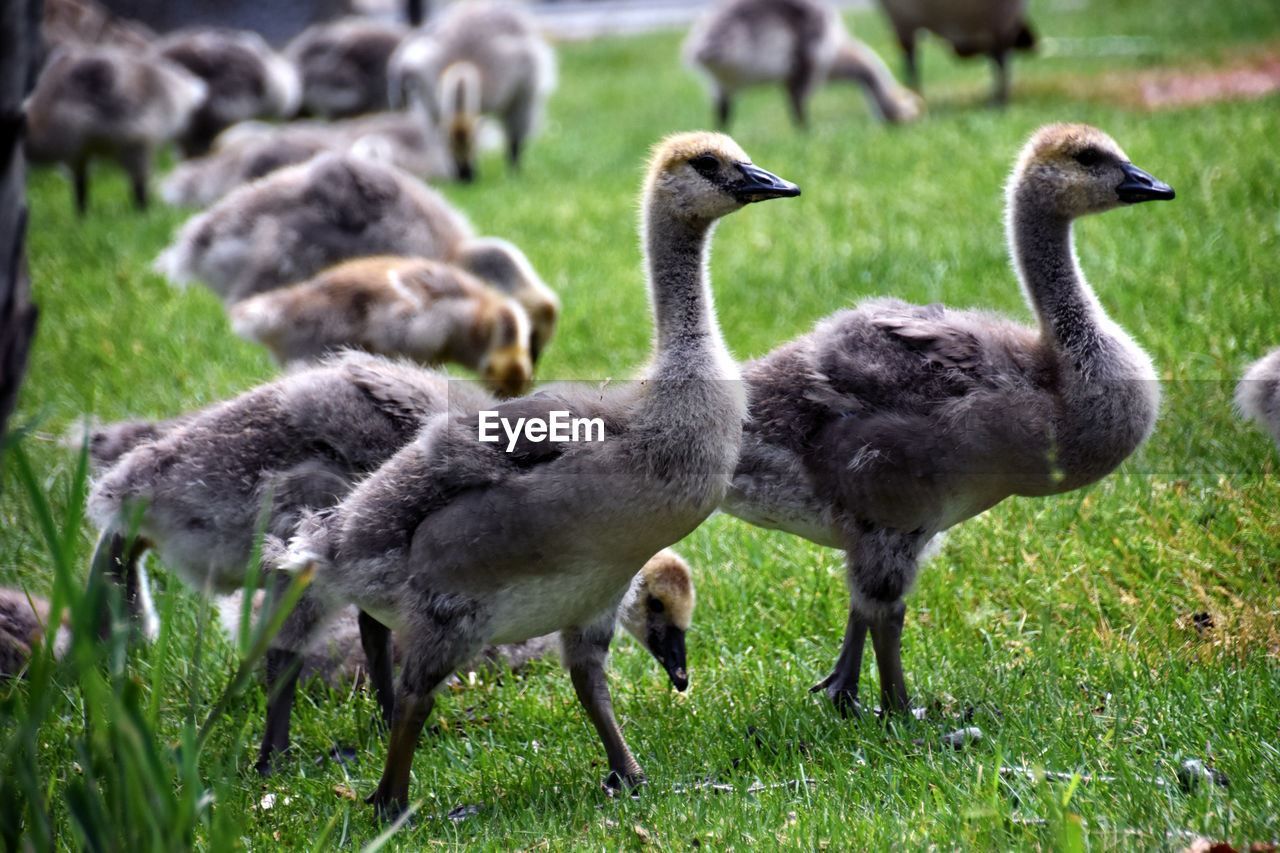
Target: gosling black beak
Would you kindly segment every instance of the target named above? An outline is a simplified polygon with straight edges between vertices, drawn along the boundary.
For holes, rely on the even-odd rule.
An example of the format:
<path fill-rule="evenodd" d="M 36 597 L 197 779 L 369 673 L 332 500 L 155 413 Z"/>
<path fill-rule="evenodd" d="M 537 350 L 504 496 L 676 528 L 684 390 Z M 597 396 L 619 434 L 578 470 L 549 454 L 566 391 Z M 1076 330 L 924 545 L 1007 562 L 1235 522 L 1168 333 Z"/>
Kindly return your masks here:
<path fill-rule="evenodd" d="M 678 691 L 683 692 L 687 689 L 689 681 L 686 666 L 685 631 L 669 625 L 659 628 L 649 628 L 647 645 L 651 653 L 665 669 L 673 685 Z"/>
<path fill-rule="evenodd" d="M 1125 179 L 1116 189 L 1117 195 L 1123 203 L 1131 204 L 1154 200 L 1169 200 L 1175 197 L 1174 189 L 1145 171 L 1128 162 L 1121 166 Z"/>
<path fill-rule="evenodd" d="M 744 204 L 776 198 L 800 196 L 801 191 L 798 186 L 750 163 L 739 162 L 734 164 L 742 175 L 742 180 L 731 184 L 728 188 L 735 198 Z"/>

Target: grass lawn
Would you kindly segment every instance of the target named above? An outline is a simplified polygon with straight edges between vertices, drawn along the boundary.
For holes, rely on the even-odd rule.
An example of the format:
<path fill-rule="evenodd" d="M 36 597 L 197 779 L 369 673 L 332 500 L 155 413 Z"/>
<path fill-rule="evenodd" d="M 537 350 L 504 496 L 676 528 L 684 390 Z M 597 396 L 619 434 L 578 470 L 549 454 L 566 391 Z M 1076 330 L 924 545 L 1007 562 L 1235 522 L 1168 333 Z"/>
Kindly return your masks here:
<path fill-rule="evenodd" d="M 711 268 L 721 326 L 737 356 L 753 357 L 809 329 L 815 320 L 872 294 L 989 308 L 1030 320 L 1006 258 L 1002 184 L 1025 137 L 1048 121 L 1087 121 L 1111 133 L 1136 163 L 1177 188 L 1177 200 L 1087 218 L 1075 228 L 1081 264 L 1109 314 L 1151 353 L 1164 384 L 1162 417 L 1150 441 L 1104 482 L 1060 498 L 1009 500 L 954 530 L 909 597 L 903 663 L 927 722 L 846 721 L 808 687 L 826 675 L 840 646 L 847 604 L 841 554 L 717 515 L 679 546 L 695 566 L 700 600 L 690 641 L 691 690 L 678 695 L 635 642 L 620 638 L 610 661 L 616 710 L 650 783 L 637 798 L 608 799 L 600 790 L 604 753 L 556 663 L 445 690 L 414 764 L 415 821 L 384 842 L 408 850 L 454 844 L 497 849 L 883 848 L 1178 849 L 1200 834 L 1241 847 L 1280 836 L 1280 457 L 1269 440 L 1234 417 L 1230 395 L 1242 367 L 1280 341 L 1280 95 L 1147 110 L 1136 93 L 1142 81 L 1251 65 L 1280 52 L 1280 8 L 1274 1 L 1032 0 L 1040 53 L 1015 59 L 1013 103 L 1004 111 L 988 108 L 989 68 L 928 43 L 921 60 L 929 114 L 911 127 L 881 127 L 855 89 L 831 85 L 816 97 L 807 134 L 790 127 L 780 89 L 749 91 L 737 102 L 733 135 L 760 165 L 802 185 L 802 198 L 751 207 L 726 219 L 715 235 Z M 253 683 L 195 739 L 238 664 L 239 649 L 211 628 L 203 598 L 151 566 L 168 640 L 98 666 L 84 660 L 0 688 L 3 835 L 70 849 L 90 844 L 83 826 L 112 827 L 129 847 L 360 848 L 383 831 L 360 800 L 377 783 L 384 755 L 368 695 L 304 690 L 294 714 L 294 762 L 265 782 L 251 769 L 266 703 Z M 134 213 L 120 172 L 104 165 L 95 172 L 89 217 L 77 221 L 66 176 L 52 170 L 31 173 L 29 263 L 41 323 L 14 426 L 31 425 L 0 479 L 0 583 L 48 594 L 58 566 L 80 588 L 95 534 L 79 514 L 76 455 L 58 441 L 82 418 L 168 417 L 232 395 L 276 375 L 266 353 L 234 336 L 210 291 L 173 289 L 148 266 L 190 212 L 156 207 Z M 651 328 L 638 251 L 636 195 L 649 146 L 667 132 L 706 126 L 712 111 L 698 81 L 678 63 L 680 33 L 560 45 L 561 83 L 521 174 L 509 175 L 497 152 L 484 159 L 477 184 L 443 188 L 479 229 L 517 242 L 565 302 L 561 326 L 539 369 L 543 378 L 625 378 L 647 355 Z M 901 64 L 880 15 L 854 13 L 849 24 L 897 69 Z M 1182 791 L 1174 773 L 1186 758 L 1202 759 L 1230 781 Z M 939 733 L 979 725 L 985 738 L 959 752 L 942 746 Z M 335 742 L 359 748 L 349 765 L 323 758 Z M 862 695 L 877 692 L 869 648 Z"/>

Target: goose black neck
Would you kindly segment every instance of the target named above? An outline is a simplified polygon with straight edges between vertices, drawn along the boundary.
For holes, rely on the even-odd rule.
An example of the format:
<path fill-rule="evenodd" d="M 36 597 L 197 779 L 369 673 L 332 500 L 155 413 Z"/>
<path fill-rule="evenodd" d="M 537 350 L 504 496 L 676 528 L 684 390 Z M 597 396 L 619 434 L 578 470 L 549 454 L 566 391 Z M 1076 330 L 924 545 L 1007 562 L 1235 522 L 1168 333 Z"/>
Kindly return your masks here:
<path fill-rule="evenodd" d="M 1045 212 L 1016 194 L 1011 209 L 1011 233 L 1014 258 L 1024 287 L 1038 317 L 1043 335 L 1056 347 L 1082 360 L 1094 355 L 1100 338 L 1099 317 L 1102 310 L 1084 279 L 1074 252 L 1071 218 Z"/>

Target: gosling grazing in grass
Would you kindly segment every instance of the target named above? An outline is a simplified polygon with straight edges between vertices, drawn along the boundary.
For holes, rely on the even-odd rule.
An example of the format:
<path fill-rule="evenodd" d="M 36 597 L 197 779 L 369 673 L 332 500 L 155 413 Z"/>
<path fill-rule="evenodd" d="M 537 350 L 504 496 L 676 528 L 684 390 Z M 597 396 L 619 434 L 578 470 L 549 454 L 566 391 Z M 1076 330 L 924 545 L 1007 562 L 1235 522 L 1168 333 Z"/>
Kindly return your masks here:
<path fill-rule="evenodd" d="M 1031 49 L 1035 43 L 1035 38 L 1025 18 L 1026 0 L 879 0 L 880 5 L 888 17 L 904 53 L 908 86 L 921 92 L 919 71 L 916 53 L 916 33 L 921 29 L 927 29 L 949 42 L 959 56 L 988 55 L 994 63 L 995 76 L 993 102 L 1003 105 L 1008 101 L 1009 87 L 1008 53 L 1014 49 Z"/>
<path fill-rule="evenodd" d="M 517 168 L 522 148 L 539 121 L 545 101 L 556 84 L 555 54 L 539 33 L 531 16 L 518 6 L 501 3 L 457 3 L 446 8 L 430 26 L 405 39 L 388 64 L 391 91 L 410 103 L 423 102 L 444 132 L 459 178 L 467 182 L 475 176 L 480 115 L 491 115 L 500 121 L 505 131 L 509 163 Z"/>
<path fill-rule="evenodd" d="M 471 225 L 434 190 L 403 171 L 356 156 L 322 153 L 306 163 L 278 170 L 253 183 L 234 190 L 205 211 L 191 218 L 182 228 L 173 244 L 157 258 L 156 268 L 177 284 L 201 280 L 229 303 L 266 290 L 301 281 L 336 263 L 357 257 L 380 254 L 448 258 L 460 242 L 473 236 Z"/>
<path fill-rule="evenodd" d="M 116 160 L 129 175 L 136 207 L 145 208 L 148 203 L 148 183 L 155 149 L 183 132 L 208 91 L 205 85 L 182 67 L 161 58 L 119 48 L 102 46 L 62 47 L 41 72 L 35 88 L 26 101 L 26 153 L 33 163 L 64 163 L 71 169 L 77 210 L 83 216 L 88 204 L 88 173 L 91 160 L 101 155 Z"/>
<path fill-rule="evenodd" d="M 530 320 L 519 303 L 457 267 L 429 259 L 382 256 L 353 260 L 330 268 L 308 281 L 251 296 L 229 307 L 232 329 L 240 336 L 266 346 L 282 364 L 313 361 L 334 350 L 348 346 L 387 356 L 402 355 L 424 364 L 457 363 L 476 371 L 489 388 L 507 397 L 525 392 L 533 373 Z"/>
<path fill-rule="evenodd" d="M 159 55 L 182 66 L 206 84 L 208 94 L 177 141 L 184 156 L 191 157 L 206 154 L 214 138 L 224 129 L 238 122 L 258 118 L 284 119 L 294 115 L 300 103 L 301 85 L 298 73 L 294 65 L 275 51 L 256 32 L 226 28 L 189 28 L 166 35 L 155 47 Z"/>
<path fill-rule="evenodd" d="M 733 141 L 717 134 L 691 133 L 669 137 L 655 150 L 643 191 L 643 234 L 656 329 L 654 357 L 637 382 L 604 387 L 561 385 L 495 407 L 492 415 L 440 416 L 330 512 L 311 516 L 300 525 L 285 568 L 315 567 L 311 585 L 277 639 L 274 672 L 285 670 L 293 650 L 303 648 L 314 618 L 351 602 L 399 634 L 404 649 L 384 774 L 370 801 L 385 816 L 405 809 L 415 743 L 434 703 L 434 689 L 488 642 L 512 642 L 560 629 L 564 660 L 580 700 L 606 748 L 609 787 L 631 786 L 644 779 L 614 717 L 604 665 L 620 602 L 636 572 L 650 556 L 692 531 L 720 502 L 737 457 L 746 405 L 738 373 L 717 329 L 706 270 L 708 242 L 716 220 L 751 202 L 799 194 L 798 188 L 755 166 Z M 504 443 L 482 441 L 485 421 L 531 419 L 551 425 L 554 413 L 599 421 L 593 440 L 563 440 L 545 432 Z M 290 682 L 273 689 L 261 759 L 287 745 Z"/>
<path fill-rule="evenodd" d="M 388 109 L 387 61 L 409 30 L 403 25 L 361 17 L 349 17 L 310 26 L 288 43 L 284 55 L 295 64 L 302 78 L 302 110 L 304 114 L 333 119 L 349 117 Z"/>
<path fill-rule="evenodd" d="M 233 399 L 149 428 L 137 420 L 93 431 L 89 445 L 94 466 L 107 469 L 94 481 L 87 510 L 101 532 L 92 567 L 123 586 L 132 616 L 145 619 L 148 632 L 154 628 L 154 615 L 147 612 L 146 589 L 139 558 L 152 548 L 162 563 L 194 588 L 225 594 L 242 587 L 258 529 L 278 539 L 290 536 L 301 509 L 324 507 L 337 501 L 358 477 L 371 471 L 407 443 L 429 417 L 458 405 L 467 408 L 486 404 L 491 398 L 469 383 L 452 381 L 442 374 L 360 353 L 345 353 L 321 365 L 252 389 Z"/>
<path fill-rule="evenodd" d="M 561 308 L 559 297 L 538 275 L 523 252 L 509 241 L 494 237 L 476 237 L 460 243 L 452 256 L 452 262 L 502 292 L 507 294 L 523 307 L 532 324 L 530 354 L 535 364 L 554 334 Z"/>
<path fill-rule="evenodd" d="M 1268 430 L 1280 446 L 1280 349 L 1276 349 L 1248 367 L 1236 389 L 1235 402 L 1240 412 L 1248 419 L 1255 421 L 1259 426 Z"/>
<path fill-rule="evenodd" d="M 46 638 L 50 615 L 49 602 L 20 590 L 0 587 L 0 678 L 18 675 L 24 671 L 34 649 Z M 60 657 L 69 643 L 69 631 L 65 623 L 60 625 L 55 635 L 54 654 Z"/>
<path fill-rule="evenodd" d="M 910 703 L 899 656 L 906 594 L 915 580 L 921 556 L 935 535 L 1013 495 L 1036 496 L 1067 492 L 1096 481 L 1117 467 L 1152 431 L 1160 392 L 1150 359 L 1106 314 L 1079 270 L 1072 243 L 1072 221 L 1079 217 L 1145 201 L 1174 198 L 1174 190 L 1133 165 L 1110 137 L 1090 126 L 1058 124 L 1039 129 L 1024 147 L 1007 186 L 1007 228 L 1014 266 L 1039 325 L 1030 328 L 986 313 L 877 298 L 821 321 L 812 332 L 743 367 L 751 407 L 740 460 L 723 510 L 754 524 L 788 531 L 845 552 L 851 603 L 843 648 L 831 674 L 819 685 L 843 712 L 858 713 L 858 683 L 865 637 L 870 631 L 880 676 L 882 708 L 902 711 Z"/>
<path fill-rule="evenodd" d="M 690 31 L 684 45 L 685 62 L 704 71 L 708 79 L 721 129 L 729 125 L 732 98 L 741 89 L 764 83 L 782 83 L 787 90 L 793 121 L 800 126 L 806 125 L 806 105 L 810 96 L 827 79 L 851 80 L 863 86 L 882 120 L 895 123 L 912 121 L 921 113 L 921 101 L 916 95 L 898 84 L 882 61 L 871 49 L 848 34 L 836 9 L 823 0 L 723 0 L 708 9 Z"/>
<path fill-rule="evenodd" d="M 686 639 L 696 599 L 691 569 L 686 561 L 672 549 L 664 549 L 650 559 L 632 581 L 618 609 L 618 621 L 664 669 L 673 687 L 682 693 L 688 686 Z M 303 656 L 299 682 L 318 676 L 334 689 L 346 689 L 367 675 L 371 669 L 360 639 L 358 611 L 354 606 L 343 609 L 320 633 Z M 532 662 L 554 653 L 559 644 L 559 634 L 552 633 L 521 642 L 488 646 L 466 667 L 470 669 L 488 668 L 519 671 Z M 241 599 L 238 593 L 218 600 L 218 610 L 228 634 L 237 636 L 241 613 Z M 258 618 L 266 591 L 255 594 L 252 615 Z M 401 660 L 400 643 L 394 641 L 393 660 Z"/>
<path fill-rule="evenodd" d="M 297 121 L 277 126 L 254 121 L 237 124 L 220 135 L 207 155 L 179 163 L 160 185 L 161 196 L 168 204 L 203 207 L 210 205 L 234 189 L 284 167 L 304 163 L 320 152 L 348 153 L 386 165 L 391 165 L 425 180 L 454 178 L 453 166 L 440 135 L 424 114 L 414 112 L 381 112 L 333 122 Z"/>

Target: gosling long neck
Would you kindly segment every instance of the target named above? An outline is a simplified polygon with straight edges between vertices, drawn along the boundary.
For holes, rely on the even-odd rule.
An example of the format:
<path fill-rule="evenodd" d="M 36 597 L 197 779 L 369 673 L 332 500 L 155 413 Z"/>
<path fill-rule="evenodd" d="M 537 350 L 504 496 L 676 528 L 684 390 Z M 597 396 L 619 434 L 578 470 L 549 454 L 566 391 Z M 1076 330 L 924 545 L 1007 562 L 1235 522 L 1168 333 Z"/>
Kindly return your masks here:
<path fill-rule="evenodd" d="M 701 374 L 706 378 L 708 367 L 715 365 L 718 369 L 716 378 L 737 378 L 731 360 L 714 315 L 714 304 L 706 271 L 708 250 L 715 222 L 687 221 L 659 211 L 647 211 L 644 223 L 645 244 L 655 328 L 657 355 L 650 373 L 653 378 L 678 378 Z"/>
<path fill-rule="evenodd" d="M 1072 218 L 1045 210 L 1037 201 L 1034 188 L 1022 184 L 1011 192 L 1009 200 L 1008 233 L 1015 265 L 1026 295 L 1038 318 L 1044 340 L 1056 349 L 1070 355 L 1079 364 L 1087 363 L 1098 355 L 1099 345 L 1109 334 L 1105 327 L 1111 325 L 1081 271 L 1074 250 L 1072 231 Z"/>

